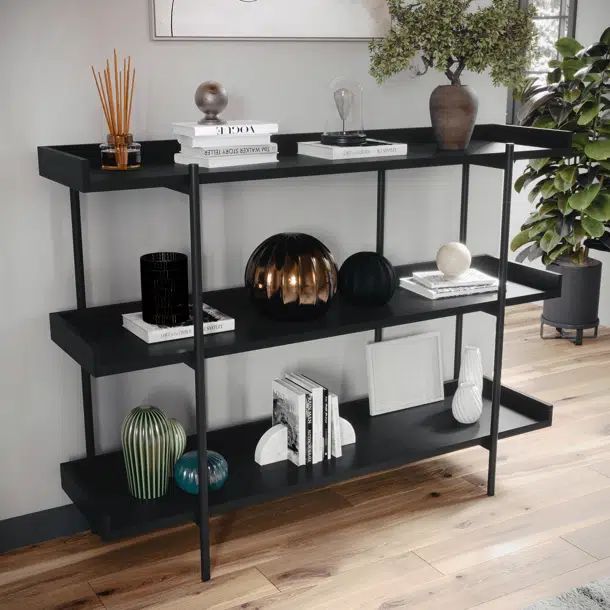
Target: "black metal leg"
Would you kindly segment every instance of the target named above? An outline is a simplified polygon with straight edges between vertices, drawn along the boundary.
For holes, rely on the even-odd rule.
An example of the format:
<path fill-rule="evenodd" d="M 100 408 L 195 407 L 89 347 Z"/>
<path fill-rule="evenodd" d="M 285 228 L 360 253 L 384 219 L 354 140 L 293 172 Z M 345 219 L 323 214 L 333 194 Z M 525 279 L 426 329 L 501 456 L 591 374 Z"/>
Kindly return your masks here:
<path fill-rule="evenodd" d="M 460 226 L 459 241 L 466 244 L 467 240 L 468 209 L 470 165 L 466 163 L 462 167 L 461 211 L 460 216 Z M 454 363 L 454 379 L 458 378 L 461 365 L 461 357 L 463 338 L 463 314 L 456 315 L 455 338 Z"/>
<path fill-rule="evenodd" d="M 514 152 L 514 144 L 506 144 L 501 225 L 500 248 L 500 255 L 498 275 L 499 281 L 496 324 L 493 383 L 492 390 L 492 408 L 490 434 L 488 478 L 487 492 L 489 496 L 495 495 L 495 481 L 500 407 L 504 328 L 505 319 L 506 289 L 511 205 L 513 182 Z"/>
<path fill-rule="evenodd" d="M 202 257 L 201 234 L 201 215 L 199 169 L 198 165 L 190 164 L 189 169 L 189 187 L 191 250 L 193 319 L 195 331 L 194 336 L 194 351 L 196 426 L 197 427 L 199 470 L 199 514 L 201 569 L 201 579 L 207 582 L 210 578 L 209 512 L 208 503 L 207 438 L 207 419 L 205 397 L 205 371 L 202 296 Z"/>
<path fill-rule="evenodd" d="M 79 192 L 70 188 L 70 200 L 74 263 L 77 310 L 86 308 L 86 300 L 83 251 L 82 240 L 82 229 Z M 87 458 L 95 456 L 95 444 L 93 416 L 91 377 L 85 370 L 81 368 L 81 379 L 84 423 Z"/>
<path fill-rule="evenodd" d="M 378 171 L 377 194 L 377 220 L 376 243 L 376 252 L 382 255 L 384 254 L 385 232 L 385 206 L 386 184 L 386 177 L 385 170 Z M 376 328 L 374 336 L 376 342 L 380 342 L 382 339 L 382 328 Z"/>

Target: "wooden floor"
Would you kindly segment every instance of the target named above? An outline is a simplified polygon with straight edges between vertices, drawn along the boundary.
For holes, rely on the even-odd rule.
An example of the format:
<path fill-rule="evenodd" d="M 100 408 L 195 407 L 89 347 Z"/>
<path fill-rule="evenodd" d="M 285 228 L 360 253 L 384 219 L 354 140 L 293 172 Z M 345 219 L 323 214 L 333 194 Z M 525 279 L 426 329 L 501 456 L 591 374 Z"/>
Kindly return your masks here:
<path fill-rule="evenodd" d="M 487 450 L 476 448 L 379 475 L 238 512 L 213 521 L 213 581 L 200 583 L 196 528 L 191 525 L 104 546 L 91 533 L 62 539 L 0 556 L 0 609 L 129 608 L 205 609 L 234 608 L 312 609 L 401 608 L 457 610 L 465 608 L 518 610 L 539 599 L 610 574 L 610 329 L 602 331 L 600 338 L 577 347 L 566 341 L 541 341 L 538 337 L 538 310 L 531 306 L 513 309 L 506 320 L 505 381 L 519 389 L 555 403 L 554 427 L 500 442 L 497 494 L 493 499 L 485 495 Z"/>

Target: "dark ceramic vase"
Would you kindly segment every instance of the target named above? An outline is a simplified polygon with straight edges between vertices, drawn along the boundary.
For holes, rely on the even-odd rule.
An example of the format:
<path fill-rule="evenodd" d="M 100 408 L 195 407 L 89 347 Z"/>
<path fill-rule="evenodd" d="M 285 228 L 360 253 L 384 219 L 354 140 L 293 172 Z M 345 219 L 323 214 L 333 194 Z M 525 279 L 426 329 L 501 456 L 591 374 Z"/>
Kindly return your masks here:
<path fill-rule="evenodd" d="M 380 306 L 386 304 L 391 298 L 397 286 L 398 279 L 393 266 L 385 257 L 374 252 L 359 252 L 350 256 L 343 264 L 339 273 L 339 289 L 344 298 L 354 304 L 365 306 Z"/>
<path fill-rule="evenodd" d="M 478 99 L 474 91 L 469 86 L 455 85 L 444 85 L 436 88 L 432 93 L 430 99 L 430 112 L 432 125 L 439 149 L 444 150 L 463 150 L 468 147 L 476 121 L 478 109 Z"/>
<path fill-rule="evenodd" d="M 567 259 L 562 259 L 548 266 L 547 270 L 562 274 L 562 297 L 544 301 L 543 314 L 544 323 L 557 328 L 566 329 L 591 328 L 597 325 L 599 305 L 602 265 L 600 261 L 589 258 L 584 265 L 578 265 Z"/>

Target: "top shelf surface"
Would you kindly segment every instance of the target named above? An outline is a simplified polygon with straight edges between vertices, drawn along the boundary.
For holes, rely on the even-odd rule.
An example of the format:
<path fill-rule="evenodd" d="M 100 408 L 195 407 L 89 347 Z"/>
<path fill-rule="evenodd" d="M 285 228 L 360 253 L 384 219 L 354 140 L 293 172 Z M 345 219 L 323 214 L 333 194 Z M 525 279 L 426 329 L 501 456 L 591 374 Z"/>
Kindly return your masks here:
<path fill-rule="evenodd" d="M 505 145 L 510 142 L 515 144 L 515 156 L 517 160 L 566 155 L 571 153 L 571 132 L 527 127 L 488 124 L 476 126 L 471 143 L 466 151 L 438 151 L 431 128 L 416 128 L 373 130 L 367 132 L 369 137 L 410 144 L 408 154 L 394 157 L 330 161 L 296 154 L 298 142 L 319 140 L 320 133 L 282 134 L 272 136 L 272 140 L 278 144 L 279 159 L 277 163 L 209 169 L 200 168 L 199 177 L 202 184 L 246 181 L 267 179 L 439 166 L 470 164 L 502 168 L 505 163 Z M 188 187 L 188 166 L 173 164 L 173 155 L 180 147 L 175 139 L 142 142 L 142 169 L 121 172 L 100 170 L 99 144 L 44 146 L 38 148 L 39 175 L 81 192 L 94 192 L 163 187 L 186 192 Z"/>

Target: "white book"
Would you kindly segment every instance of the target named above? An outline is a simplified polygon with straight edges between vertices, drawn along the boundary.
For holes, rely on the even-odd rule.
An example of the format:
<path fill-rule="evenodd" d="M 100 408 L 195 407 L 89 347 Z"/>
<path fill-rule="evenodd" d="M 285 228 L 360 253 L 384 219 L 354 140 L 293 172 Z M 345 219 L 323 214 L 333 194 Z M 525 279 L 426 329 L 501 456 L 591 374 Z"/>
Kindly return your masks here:
<path fill-rule="evenodd" d="M 177 135 L 177 139 L 181 147 L 198 148 L 207 148 L 221 146 L 252 145 L 262 145 L 271 143 L 271 139 L 270 135 L 257 135 L 235 136 L 200 136 L 190 137 Z"/>
<path fill-rule="evenodd" d="M 304 155 L 330 160 L 337 160 L 397 156 L 403 156 L 407 154 L 408 150 L 408 145 L 403 143 L 395 143 L 378 140 L 369 140 L 367 145 L 359 146 L 338 146 L 322 144 L 321 142 L 298 142 L 298 153 Z"/>
<path fill-rule="evenodd" d="M 496 286 L 483 286 L 461 287 L 442 289 L 431 289 L 424 286 L 415 281 L 412 277 L 400 278 L 400 286 L 407 290 L 429 299 L 434 299 L 447 298 L 461 296 L 468 296 L 481 293 L 496 292 L 499 288 Z"/>
<path fill-rule="evenodd" d="M 176 122 L 172 123 L 173 133 L 190 137 L 201 136 L 238 136 L 276 134 L 280 128 L 277 123 L 259 121 L 243 120 L 234 120 L 218 124 L 201 124 L 197 122 Z"/>
<path fill-rule="evenodd" d="M 188 156 L 182 153 L 175 153 L 174 158 L 174 163 L 184 165 L 196 164 L 200 167 L 211 169 L 216 168 L 272 163 L 277 161 L 277 154 L 270 154 L 250 155 L 227 157 L 218 157 L 204 158 Z"/>
<path fill-rule="evenodd" d="M 122 314 L 123 327 L 145 342 L 149 344 L 194 337 L 194 325 L 192 319 L 179 326 L 166 326 L 151 324 L 144 321 L 141 312 Z M 235 331 L 235 319 L 203 303 L 204 318 L 203 329 L 204 335 L 230 331 Z"/>
<path fill-rule="evenodd" d="M 465 287 L 478 286 L 499 286 L 498 278 L 484 273 L 474 268 L 471 268 L 459 276 L 455 277 L 447 277 L 439 270 L 429 271 L 413 272 L 413 279 L 424 286 L 432 289 Z"/>
<path fill-rule="evenodd" d="M 220 146 L 204 147 L 193 147 L 181 145 L 181 154 L 195 158 L 219 158 L 249 155 L 274 154 L 278 152 L 278 146 L 274 143 L 268 143 L 264 144 L 241 144 Z"/>
<path fill-rule="evenodd" d="M 285 377 L 291 381 L 302 387 L 311 393 L 313 398 L 313 463 L 317 463 L 325 459 L 324 452 L 324 431 L 323 433 L 325 391 L 328 398 L 328 390 L 324 387 L 307 377 L 298 373 L 289 373 Z"/>
<path fill-rule="evenodd" d="M 282 424 L 286 426 L 287 432 L 287 458 L 297 466 L 306 465 L 306 423 L 305 416 L 307 392 L 302 388 L 285 379 L 276 379 L 272 382 L 273 404 L 272 425 Z"/>
<path fill-rule="evenodd" d="M 336 458 L 342 457 L 342 439 L 338 396 L 335 394 L 330 394 L 331 414 L 331 426 L 332 434 L 331 432 L 332 444 L 332 456 Z"/>

